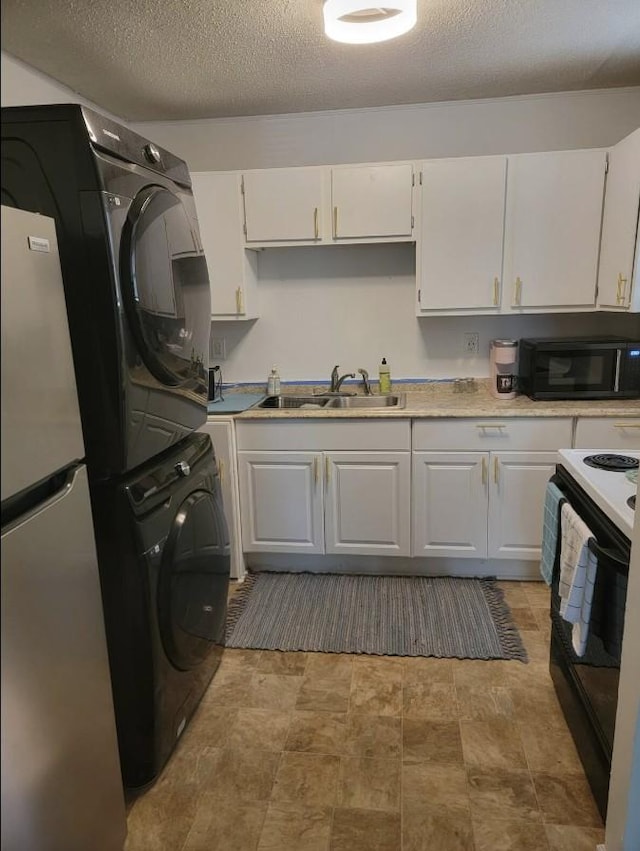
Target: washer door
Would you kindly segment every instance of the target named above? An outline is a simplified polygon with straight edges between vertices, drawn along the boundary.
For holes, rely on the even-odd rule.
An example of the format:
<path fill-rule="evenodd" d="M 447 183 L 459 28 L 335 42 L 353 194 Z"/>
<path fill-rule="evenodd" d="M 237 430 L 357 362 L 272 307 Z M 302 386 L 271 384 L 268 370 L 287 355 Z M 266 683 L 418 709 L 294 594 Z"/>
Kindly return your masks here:
<path fill-rule="evenodd" d="M 188 215 L 179 195 L 162 186 L 151 184 L 138 193 L 130 207 L 122 234 L 120 254 L 120 270 L 125 308 L 143 361 L 154 377 L 165 385 L 179 386 L 205 378 L 205 364 L 208 360 L 208 338 L 210 330 L 210 293 L 206 262 Z"/>
<path fill-rule="evenodd" d="M 161 636 L 166 655 L 176 668 L 186 670 L 194 668 L 211 652 L 213 645 L 223 643 L 230 564 L 229 555 L 225 552 L 226 530 L 221 500 L 209 491 L 196 490 L 187 497 L 178 509 L 165 545 L 161 563 L 158 590 L 158 608 Z"/>

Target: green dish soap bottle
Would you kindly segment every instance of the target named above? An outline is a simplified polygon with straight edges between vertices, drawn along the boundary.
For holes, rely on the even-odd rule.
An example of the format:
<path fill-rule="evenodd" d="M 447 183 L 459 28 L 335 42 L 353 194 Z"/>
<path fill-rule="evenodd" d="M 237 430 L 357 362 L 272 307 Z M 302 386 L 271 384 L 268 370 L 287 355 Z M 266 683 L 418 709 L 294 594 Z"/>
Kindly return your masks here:
<path fill-rule="evenodd" d="M 379 367 L 379 391 L 381 395 L 385 395 L 391 393 L 391 379 L 390 368 L 385 358 L 383 358 Z"/>

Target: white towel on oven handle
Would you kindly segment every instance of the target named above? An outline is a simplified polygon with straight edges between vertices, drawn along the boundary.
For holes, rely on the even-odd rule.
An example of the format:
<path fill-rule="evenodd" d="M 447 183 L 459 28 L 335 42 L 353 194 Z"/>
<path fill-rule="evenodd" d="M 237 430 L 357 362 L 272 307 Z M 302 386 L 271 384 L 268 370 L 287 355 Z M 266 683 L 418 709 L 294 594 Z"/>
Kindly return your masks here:
<path fill-rule="evenodd" d="M 567 621 L 573 624 L 572 633 L 572 643 L 576 655 L 583 656 L 586 648 L 597 567 L 597 558 L 589 548 L 589 541 L 594 538 L 594 534 L 567 501 L 561 508 L 561 538 L 559 594 L 561 599 L 560 606 L 560 614 Z"/>

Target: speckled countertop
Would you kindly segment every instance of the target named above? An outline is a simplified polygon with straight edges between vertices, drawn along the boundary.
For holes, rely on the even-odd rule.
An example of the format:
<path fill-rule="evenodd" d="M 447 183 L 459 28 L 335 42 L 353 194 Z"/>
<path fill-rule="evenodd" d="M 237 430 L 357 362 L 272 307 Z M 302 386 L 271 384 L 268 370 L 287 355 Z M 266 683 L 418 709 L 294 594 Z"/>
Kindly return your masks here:
<path fill-rule="evenodd" d="M 549 402 L 545 401 L 533 401 L 524 395 L 510 401 L 498 401 L 490 394 L 487 382 L 479 380 L 475 390 L 461 392 L 454 388 L 453 382 L 439 382 L 415 384 L 397 383 L 392 392 L 406 394 L 406 406 L 402 408 L 376 409 L 261 409 L 255 407 L 236 415 L 237 420 L 260 419 L 316 419 L 411 418 L 518 417 L 640 417 L 640 400 L 566 401 Z M 320 393 L 327 388 L 305 385 L 288 385 L 283 390 L 283 395 L 311 395 L 314 391 Z"/>

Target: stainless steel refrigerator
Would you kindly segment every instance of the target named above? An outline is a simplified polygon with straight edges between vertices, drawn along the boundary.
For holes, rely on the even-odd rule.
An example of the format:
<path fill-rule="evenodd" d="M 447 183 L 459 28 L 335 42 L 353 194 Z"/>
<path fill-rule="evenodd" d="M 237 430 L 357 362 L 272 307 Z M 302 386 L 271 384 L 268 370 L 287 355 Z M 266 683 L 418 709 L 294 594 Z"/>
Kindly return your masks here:
<path fill-rule="evenodd" d="M 1 842 L 3 851 L 121 851 L 127 833 L 95 546 L 79 411 L 54 221 L 47 217 L 3 206 L 1 215 L 2 259 L 1 321 L 1 489 L 2 511 L 1 552 L 1 667 L 2 799 Z"/>

